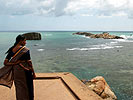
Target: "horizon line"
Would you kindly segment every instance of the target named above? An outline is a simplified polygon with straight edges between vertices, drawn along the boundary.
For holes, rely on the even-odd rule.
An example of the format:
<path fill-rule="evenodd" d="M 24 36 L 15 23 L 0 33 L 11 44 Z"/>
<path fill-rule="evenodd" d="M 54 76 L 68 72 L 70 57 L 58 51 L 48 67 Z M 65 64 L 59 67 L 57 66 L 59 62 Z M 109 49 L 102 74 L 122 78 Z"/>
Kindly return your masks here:
<path fill-rule="evenodd" d="M 54 32 L 52 31 L 61 32 L 68 32 L 66 31 L 70 32 L 74 32 L 72 31 L 79 32 L 133 32 L 133 30 L 0 30 L 0 32 Z"/>

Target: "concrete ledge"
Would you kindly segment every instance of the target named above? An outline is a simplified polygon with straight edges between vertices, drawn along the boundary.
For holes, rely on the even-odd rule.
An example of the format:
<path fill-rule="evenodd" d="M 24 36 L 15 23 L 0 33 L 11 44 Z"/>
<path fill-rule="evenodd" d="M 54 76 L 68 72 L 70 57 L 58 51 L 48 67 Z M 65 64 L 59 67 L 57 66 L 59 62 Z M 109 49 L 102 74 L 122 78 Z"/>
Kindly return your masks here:
<path fill-rule="evenodd" d="M 63 72 L 65 73 L 36 73 L 37 77 L 34 81 L 34 88 L 35 100 L 102 100 L 102 98 L 100 97 L 92 91 L 88 89 L 86 85 L 84 84 L 72 74 L 67 72 Z M 9 88 L 2 86 L 0 86 L 0 96 L 1 100 L 15 100 L 15 88 L 13 84 L 13 88 L 12 86 L 11 91 Z"/>

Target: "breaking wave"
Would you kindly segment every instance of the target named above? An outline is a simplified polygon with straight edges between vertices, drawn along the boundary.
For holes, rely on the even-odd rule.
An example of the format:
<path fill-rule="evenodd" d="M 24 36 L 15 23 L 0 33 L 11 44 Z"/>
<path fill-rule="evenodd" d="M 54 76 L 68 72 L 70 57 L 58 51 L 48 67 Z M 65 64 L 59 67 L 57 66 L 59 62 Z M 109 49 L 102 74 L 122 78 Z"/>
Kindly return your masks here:
<path fill-rule="evenodd" d="M 70 51 L 74 51 L 78 50 L 79 51 L 83 51 L 94 50 L 107 49 L 120 48 L 124 47 L 122 46 L 104 46 L 102 47 L 98 46 L 100 47 L 96 47 L 86 48 L 67 48 L 66 50 Z"/>
<path fill-rule="evenodd" d="M 66 50 L 71 51 L 80 50 L 78 51 L 83 51 L 94 50 L 107 49 L 120 48 L 124 47 L 120 45 L 118 45 L 118 41 L 111 41 L 113 42 L 103 44 L 95 45 L 93 45 L 89 47 L 82 48 L 78 47 L 74 48 L 66 48 Z"/>
<path fill-rule="evenodd" d="M 44 49 L 37 49 L 37 51 L 44 51 Z"/>

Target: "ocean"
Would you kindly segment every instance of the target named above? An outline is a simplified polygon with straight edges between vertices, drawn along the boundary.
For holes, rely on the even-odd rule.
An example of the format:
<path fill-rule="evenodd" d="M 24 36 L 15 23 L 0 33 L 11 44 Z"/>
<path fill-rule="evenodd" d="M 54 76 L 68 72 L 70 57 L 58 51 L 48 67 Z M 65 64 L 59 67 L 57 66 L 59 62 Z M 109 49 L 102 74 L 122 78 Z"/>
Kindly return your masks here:
<path fill-rule="evenodd" d="M 80 35 L 73 35 L 71 34 L 76 32 L 72 31 L 41 31 L 42 39 L 43 40 L 27 40 L 27 45 L 26 45 L 30 50 L 31 56 L 33 63 L 35 71 L 36 72 L 70 72 L 72 73 L 80 79 L 84 79 L 88 80 L 96 76 L 103 76 L 107 82 L 118 98 L 118 100 L 133 100 L 133 46 L 133 32 L 125 31 L 119 32 L 121 31 L 110 32 L 112 31 L 108 32 L 112 35 L 116 35 L 126 38 L 124 39 L 94 39 L 90 38 Z M 6 55 L 5 54 L 5 53 L 11 45 L 12 46 L 15 41 L 16 35 L 26 33 L 26 31 L 24 32 L 20 32 L 16 31 L 18 32 L 0 32 L 0 64 L 1 68 L 3 66 L 3 62 Z M 92 31 L 91 33 L 97 34 L 98 33 L 103 33 L 101 32 L 96 32 Z"/>

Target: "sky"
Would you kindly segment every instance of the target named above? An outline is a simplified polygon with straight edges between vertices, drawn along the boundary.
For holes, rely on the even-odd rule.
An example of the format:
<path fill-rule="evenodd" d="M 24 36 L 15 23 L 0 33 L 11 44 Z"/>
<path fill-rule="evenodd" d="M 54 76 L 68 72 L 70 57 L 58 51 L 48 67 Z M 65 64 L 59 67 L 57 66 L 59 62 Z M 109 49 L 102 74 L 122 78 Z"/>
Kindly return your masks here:
<path fill-rule="evenodd" d="M 133 31 L 133 0 L 0 0 L 0 31 L 22 31 L 26 30 L 37 31 Z"/>

